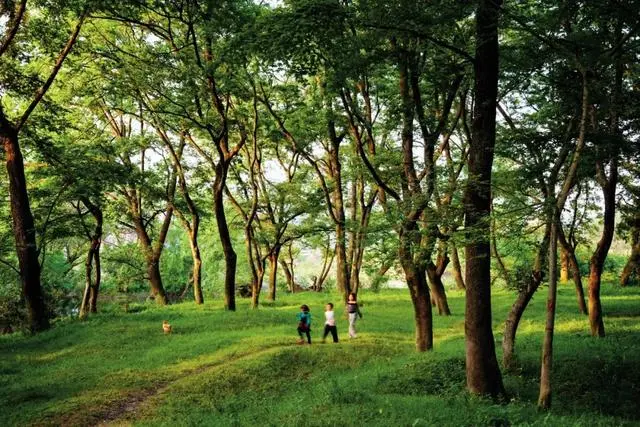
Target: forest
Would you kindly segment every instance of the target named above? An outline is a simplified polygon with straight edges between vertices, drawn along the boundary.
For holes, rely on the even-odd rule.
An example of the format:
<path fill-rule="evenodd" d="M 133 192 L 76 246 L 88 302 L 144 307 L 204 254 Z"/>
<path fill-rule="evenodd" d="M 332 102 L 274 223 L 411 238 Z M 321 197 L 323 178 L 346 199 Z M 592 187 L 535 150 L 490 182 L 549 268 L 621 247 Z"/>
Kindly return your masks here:
<path fill-rule="evenodd" d="M 0 156 L 7 167 L 0 172 L 0 425 L 91 425 L 99 423 L 159 425 L 365 425 L 635 425 L 640 415 L 640 0 L 433 0 L 1 0 L 0 7 Z M 314 345 L 296 346 L 296 316 L 302 303 L 312 307 Z M 341 345 L 318 345 L 327 302 L 334 303 Z M 357 340 L 348 338 L 345 306 L 353 293 L 362 311 Z"/>

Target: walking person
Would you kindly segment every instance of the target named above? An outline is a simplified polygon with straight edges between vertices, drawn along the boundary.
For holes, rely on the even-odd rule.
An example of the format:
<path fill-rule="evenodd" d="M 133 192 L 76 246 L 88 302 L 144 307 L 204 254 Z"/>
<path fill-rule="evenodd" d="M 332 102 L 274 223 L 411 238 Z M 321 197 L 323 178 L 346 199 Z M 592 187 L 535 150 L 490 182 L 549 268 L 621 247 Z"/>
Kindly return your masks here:
<path fill-rule="evenodd" d="M 303 334 L 306 334 L 308 344 L 311 344 L 311 337 L 310 333 L 311 329 L 311 316 L 309 308 L 306 304 L 300 306 L 300 311 L 297 315 L 298 325 L 297 330 L 299 337 L 298 344 L 304 344 Z"/>
<path fill-rule="evenodd" d="M 362 314 L 359 308 L 356 297 L 355 293 L 350 293 L 348 297 L 347 304 L 347 310 L 349 318 L 349 338 L 357 338 L 356 330 L 355 326 L 357 317 L 362 318 Z"/>
<path fill-rule="evenodd" d="M 333 310 L 334 306 L 330 301 L 325 307 L 325 324 L 323 336 L 322 341 L 324 343 L 329 333 L 331 333 L 334 343 L 338 343 L 338 339 L 337 328 L 335 320 L 335 315 Z"/>

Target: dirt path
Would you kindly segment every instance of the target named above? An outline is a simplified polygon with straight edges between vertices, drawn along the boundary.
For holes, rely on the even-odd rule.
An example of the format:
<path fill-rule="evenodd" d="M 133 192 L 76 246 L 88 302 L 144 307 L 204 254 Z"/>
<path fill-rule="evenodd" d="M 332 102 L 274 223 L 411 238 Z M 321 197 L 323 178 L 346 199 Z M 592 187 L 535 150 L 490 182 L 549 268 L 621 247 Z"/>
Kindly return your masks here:
<path fill-rule="evenodd" d="M 259 351 L 237 355 L 226 359 L 208 363 L 183 371 L 168 380 L 159 381 L 147 387 L 135 391 L 120 399 L 110 402 L 102 407 L 96 408 L 94 413 L 89 416 L 83 410 L 92 410 L 88 408 L 80 408 L 70 413 L 64 414 L 53 420 L 47 420 L 46 425 L 62 425 L 66 426 L 83 425 L 118 425 L 135 419 L 135 415 L 139 408 L 152 398 L 163 394 L 176 383 L 191 376 L 197 375 L 250 358 L 277 352 L 282 349 L 293 347 L 289 345 L 278 345 L 265 348 Z"/>

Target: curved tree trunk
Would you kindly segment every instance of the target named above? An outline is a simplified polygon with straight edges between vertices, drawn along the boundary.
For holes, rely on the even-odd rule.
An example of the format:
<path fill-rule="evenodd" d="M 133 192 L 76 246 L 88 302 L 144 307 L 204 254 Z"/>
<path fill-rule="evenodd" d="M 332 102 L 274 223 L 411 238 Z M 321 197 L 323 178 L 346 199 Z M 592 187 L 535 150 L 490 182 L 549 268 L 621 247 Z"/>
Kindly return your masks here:
<path fill-rule="evenodd" d="M 429 280 L 432 297 L 432 299 L 435 303 L 438 310 L 439 315 L 449 316 L 451 313 L 448 303 L 445 289 L 442 280 L 442 275 L 446 266 L 445 262 L 441 271 L 434 263 L 429 263 L 426 272 Z"/>
<path fill-rule="evenodd" d="M 167 305 L 167 298 L 165 290 L 163 286 L 160 270 L 160 259 L 164 242 L 171 218 L 172 212 L 171 207 L 166 215 L 161 234 L 158 238 L 155 251 L 150 237 L 145 227 L 144 222 L 140 216 L 134 214 L 133 222 L 134 222 L 139 243 L 144 254 L 147 270 L 147 277 L 149 281 L 152 295 L 158 304 L 163 305 Z M 135 206 L 132 206 L 132 212 L 137 212 Z"/>
<path fill-rule="evenodd" d="M 520 286 L 517 299 L 513 304 L 508 315 L 505 325 L 502 344 L 503 354 L 503 367 L 511 369 L 514 365 L 514 356 L 515 340 L 518 326 L 526 308 L 543 280 L 543 269 L 545 265 L 551 231 L 551 225 L 552 217 L 547 214 L 544 237 L 538 249 L 531 274 L 526 283 L 519 284 Z"/>
<path fill-rule="evenodd" d="M 91 289 L 89 303 L 89 309 L 91 313 L 97 313 L 97 302 L 99 294 L 101 281 L 101 268 L 100 245 L 94 253 L 95 280 Z"/>
<path fill-rule="evenodd" d="M 503 366 L 508 369 L 514 367 L 514 353 L 516 333 L 519 323 L 526 308 L 539 286 L 541 281 L 541 274 L 534 274 L 531 281 L 524 290 L 520 291 L 516 300 L 513 304 L 506 320 L 502 343 L 503 355 Z"/>
<path fill-rule="evenodd" d="M 89 306 L 89 310 L 92 314 L 97 312 L 97 301 L 100 289 L 101 281 L 101 261 L 100 254 L 103 232 L 103 213 L 100 207 L 86 199 L 82 201 L 90 210 L 96 222 L 96 224 L 92 238 L 92 243 L 95 274 L 95 278 L 90 289 Z"/>
<path fill-rule="evenodd" d="M 49 321 L 40 280 L 40 265 L 38 259 L 38 253 L 36 241 L 36 231 L 30 206 L 24 169 L 24 163 L 18 140 L 17 132 L 10 126 L 2 115 L 0 126 L 0 139 L 4 148 L 6 165 L 9 182 L 9 191 L 12 221 L 12 228 L 16 245 L 16 252 L 19 264 L 22 293 L 25 299 L 29 322 L 29 328 L 33 333 L 49 328 Z"/>
<path fill-rule="evenodd" d="M 218 232 L 223 251 L 225 263 L 224 302 L 225 309 L 231 311 L 236 311 L 235 292 L 235 283 L 237 256 L 234 250 L 226 218 L 223 202 L 226 177 L 228 167 L 224 166 L 224 161 L 220 161 L 217 167 L 214 185 L 214 210 Z"/>
<path fill-rule="evenodd" d="M 561 226 L 558 226 L 558 239 L 560 244 L 563 249 L 563 254 L 566 254 L 569 269 L 571 273 L 575 286 L 577 303 L 580 313 L 584 314 L 588 313 L 585 299 L 580 270 L 574 248 L 568 242 Z"/>
<path fill-rule="evenodd" d="M 289 267 L 285 261 L 284 260 L 280 260 L 280 264 L 285 275 L 286 283 L 287 281 L 287 286 L 290 292 L 295 292 L 295 284 L 294 282 L 293 271 L 289 269 Z"/>
<path fill-rule="evenodd" d="M 91 242 L 87 257 L 85 264 L 85 277 L 86 285 L 80 309 L 79 316 L 82 319 L 86 318 L 89 312 L 97 313 L 97 300 L 99 292 L 101 277 L 100 250 L 101 245 L 103 220 L 102 213 L 96 205 L 84 203 L 91 211 L 96 221 L 96 225 L 94 233 L 91 237 Z M 95 280 L 93 271 L 95 265 Z"/>
<path fill-rule="evenodd" d="M 89 249 L 85 263 L 85 290 L 84 290 L 79 313 L 79 319 L 85 319 L 89 313 L 89 309 L 91 289 L 93 288 L 93 275 L 94 247 L 93 241 L 92 240 L 90 249 Z"/>
<path fill-rule="evenodd" d="M 331 269 L 331 267 L 335 258 L 335 252 L 332 253 L 330 247 L 330 239 L 327 239 L 327 245 L 323 257 L 323 264 L 319 274 L 314 280 L 313 286 L 312 286 L 315 291 L 322 291 L 323 284 L 326 280 Z"/>
<path fill-rule="evenodd" d="M 601 278 L 605 261 L 607 256 L 614 236 L 616 204 L 616 191 L 618 180 L 618 168 L 619 142 L 614 141 L 606 160 L 609 166 L 609 176 L 607 176 L 605 162 L 602 155 L 599 151 L 599 147 L 596 147 L 596 178 L 602 190 L 604 202 L 604 215 L 602 235 L 590 260 L 590 269 L 588 295 L 588 300 L 590 327 L 592 336 L 605 337 L 605 332 L 600 295 Z M 618 109 L 622 100 L 622 87 L 624 67 L 621 56 L 621 51 L 617 49 L 615 60 L 616 71 L 614 84 L 609 104 L 610 111 L 609 120 L 609 134 L 612 138 L 617 139 L 622 137 L 622 131 L 620 130 Z M 622 34 L 618 25 L 616 31 L 616 40 L 622 40 Z"/>
<path fill-rule="evenodd" d="M 602 186 L 604 202 L 604 221 L 602 234 L 595 251 L 590 260 L 590 271 L 588 289 L 588 303 L 591 334 L 594 336 L 604 337 L 605 333 L 600 296 L 600 292 L 601 278 L 605 261 L 613 238 L 615 226 L 615 193 L 617 182 L 617 161 L 615 158 L 612 163 L 610 172 L 611 176 Z"/>
<path fill-rule="evenodd" d="M 155 299 L 158 304 L 163 305 L 167 305 L 167 298 L 165 290 L 163 286 L 160 272 L 159 263 L 157 259 L 147 259 L 147 272 L 149 279 L 151 287 L 151 294 Z"/>

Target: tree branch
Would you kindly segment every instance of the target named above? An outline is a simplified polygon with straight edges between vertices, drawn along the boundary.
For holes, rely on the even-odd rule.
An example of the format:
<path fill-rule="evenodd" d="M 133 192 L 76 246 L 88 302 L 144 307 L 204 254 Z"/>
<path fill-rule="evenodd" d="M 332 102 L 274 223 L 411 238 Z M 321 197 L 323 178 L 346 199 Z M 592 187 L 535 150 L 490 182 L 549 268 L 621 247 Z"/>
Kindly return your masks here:
<path fill-rule="evenodd" d="M 65 60 L 72 49 L 78 37 L 86 15 L 83 13 L 80 17 L 79 21 L 76 26 L 63 50 L 59 55 L 51 72 L 48 78 L 45 82 L 36 92 L 34 98 L 23 114 L 18 123 L 16 129 L 18 131 L 23 127 L 30 115 L 40 102 L 55 79 Z"/>

